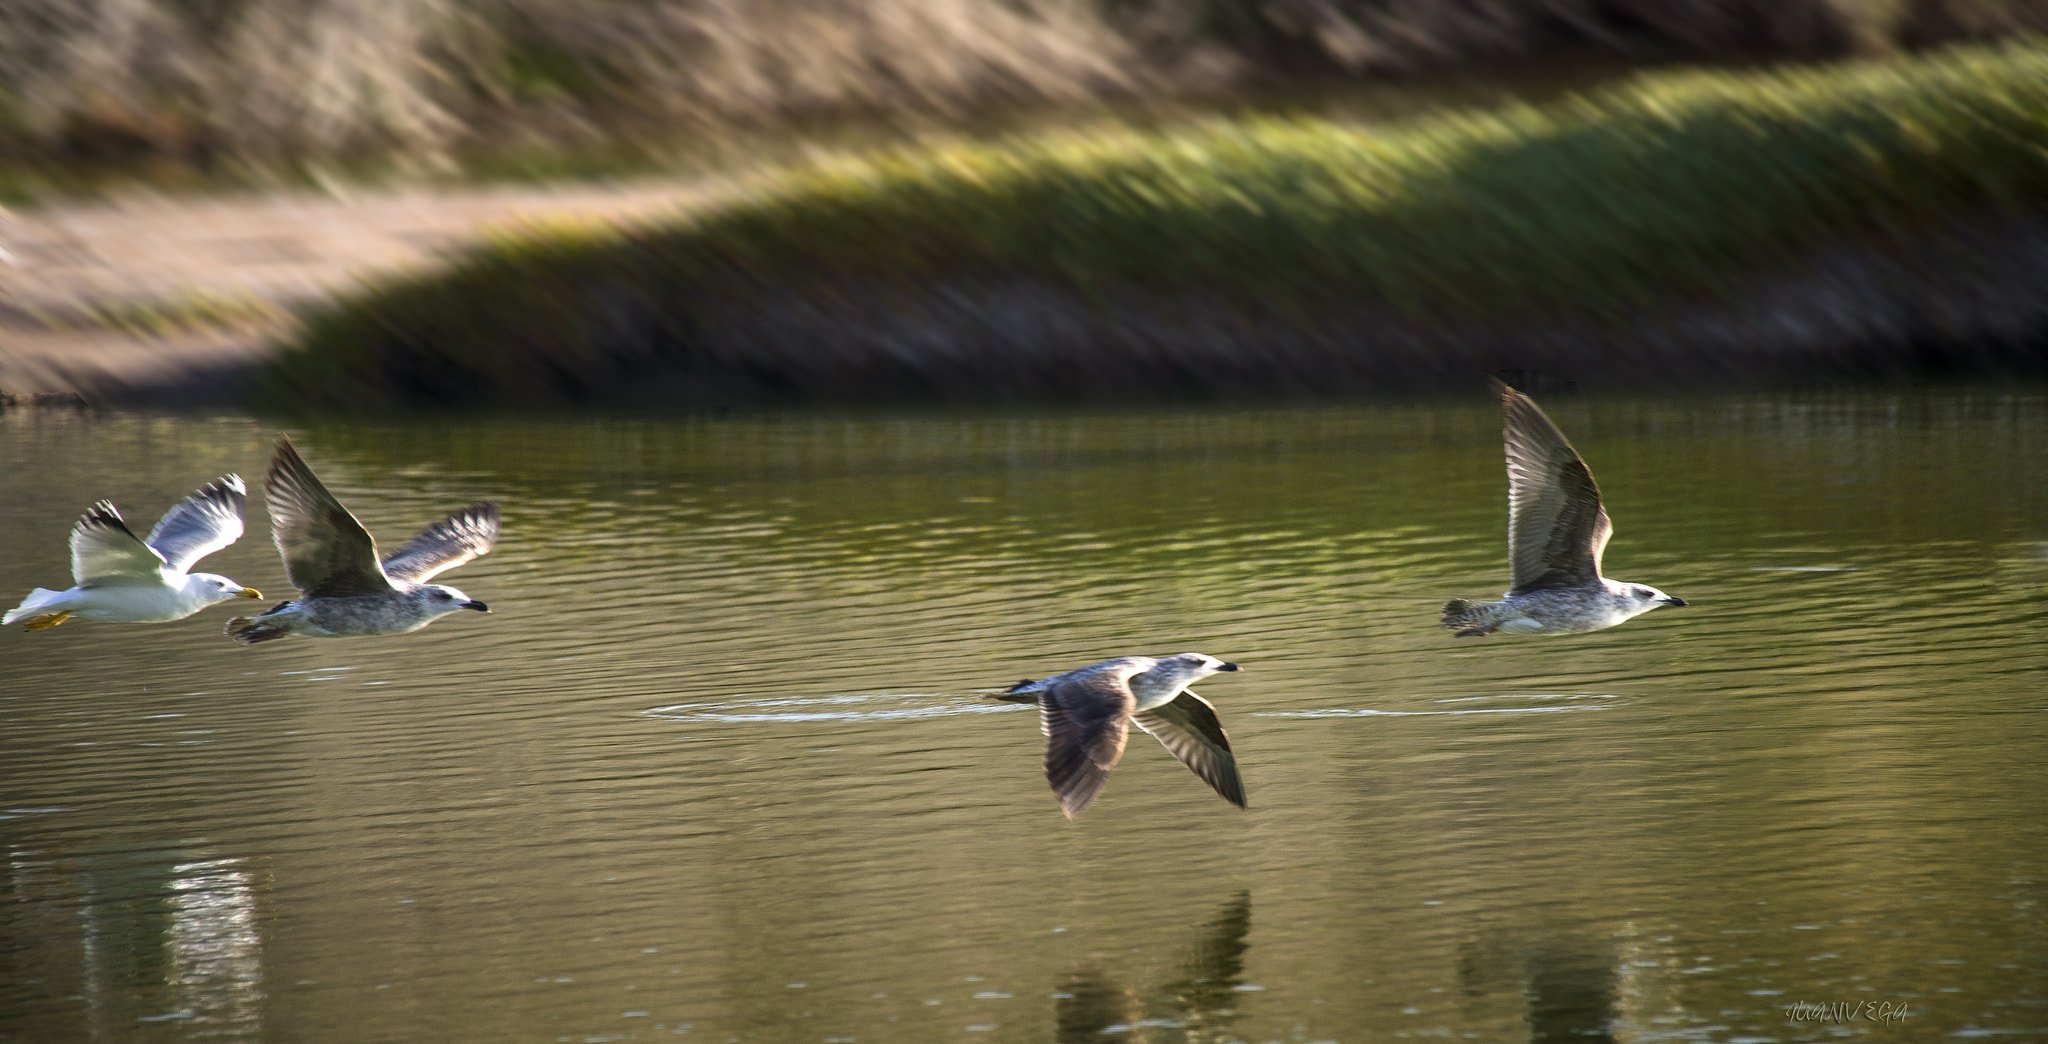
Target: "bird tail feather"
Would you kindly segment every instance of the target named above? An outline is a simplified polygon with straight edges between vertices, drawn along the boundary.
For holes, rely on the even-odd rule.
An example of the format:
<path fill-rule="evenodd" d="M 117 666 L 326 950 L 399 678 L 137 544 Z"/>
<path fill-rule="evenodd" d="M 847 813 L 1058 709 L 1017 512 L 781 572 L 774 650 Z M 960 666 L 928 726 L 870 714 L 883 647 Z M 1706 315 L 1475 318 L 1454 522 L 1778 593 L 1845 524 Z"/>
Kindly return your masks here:
<path fill-rule="evenodd" d="M 1442 611 L 1442 623 L 1444 627 L 1455 630 L 1466 626 L 1476 611 L 1483 607 L 1483 603 L 1457 597 L 1446 602 Z"/>
<path fill-rule="evenodd" d="M 1026 678 L 993 698 L 1006 702 L 1025 703 L 1039 703 L 1039 695 L 1045 688 L 1041 681 Z"/>
<path fill-rule="evenodd" d="M 0 625 L 7 625 L 37 615 L 41 615 L 46 608 L 59 600 L 63 592 L 36 587 L 17 608 L 10 610 L 0 617 Z"/>

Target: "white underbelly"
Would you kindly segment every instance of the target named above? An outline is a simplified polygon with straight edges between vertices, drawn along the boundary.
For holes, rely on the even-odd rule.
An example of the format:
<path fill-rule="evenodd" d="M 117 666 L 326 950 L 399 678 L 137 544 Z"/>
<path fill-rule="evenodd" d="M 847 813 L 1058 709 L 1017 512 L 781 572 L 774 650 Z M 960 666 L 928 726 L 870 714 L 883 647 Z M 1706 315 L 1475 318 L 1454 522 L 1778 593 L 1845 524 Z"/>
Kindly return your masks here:
<path fill-rule="evenodd" d="M 67 611 L 85 619 L 106 622 L 165 622 L 185 618 L 204 606 L 194 604 L 179 591 L 164 587 L 109 587 L 79 590 L 67 605 L 50 607 Z"/>

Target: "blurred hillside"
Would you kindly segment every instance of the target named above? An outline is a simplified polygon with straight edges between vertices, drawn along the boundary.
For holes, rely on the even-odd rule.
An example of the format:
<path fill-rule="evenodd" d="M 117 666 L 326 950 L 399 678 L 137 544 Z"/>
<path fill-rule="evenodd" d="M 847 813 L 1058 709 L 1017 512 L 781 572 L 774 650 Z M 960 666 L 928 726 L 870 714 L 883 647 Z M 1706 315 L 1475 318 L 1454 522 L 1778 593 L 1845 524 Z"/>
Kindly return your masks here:
<path fill-rule="evenodd" d="M 390 278 L 311 314 L 256 393 L 275 407 L 349 410 L 647 403 L 1020 402 L 1382 394 L 1454 387 L 1486 372 L 1544 373 L 1586 387 L 2043 376 L 2048 340 L 2048 50 L 2026 41 L 1912 57 L 1757 69 L 1662 71 L 1546 105 L 1458 111 L 1376 126 L 1315 119 L 1217 118 L 1152 129 L 1087 124 L 991 140 L 932 141 L 788 170 L 666 223 L 535 228 L 499 238 L 426 276 Z"/>
<path fill-rule="evenodd" d="M 382 152 L 431 161 L 477 148 L 582 148 L 661 135 L 709 135 L 736 128 L 774 131 L 823 121 L 908 118 L 954 122 L 992 111 L 1231 91 L 1296 82 L 1405 75 L 1517 59 L 1719 60 L 1876 54 L 2048 27 L 2048 4 L 2026 0 L 1258 0 L 496 0 L 0 0 L 0 164 L 121 167 L 167 161 L 204 168 L 347 153 Z"/>

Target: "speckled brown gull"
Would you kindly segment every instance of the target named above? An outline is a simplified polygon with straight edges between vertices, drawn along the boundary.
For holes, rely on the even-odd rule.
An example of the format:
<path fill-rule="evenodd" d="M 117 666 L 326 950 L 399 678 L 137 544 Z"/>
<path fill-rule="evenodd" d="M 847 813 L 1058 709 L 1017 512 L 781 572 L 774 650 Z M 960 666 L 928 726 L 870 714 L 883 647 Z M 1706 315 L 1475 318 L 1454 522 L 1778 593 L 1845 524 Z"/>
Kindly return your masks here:
<path fill-rule="evenodd" d="M 75 523 L 70 539 L 75 586 L 61 592 L 36 587 L 19 606 L 0 617 L 0 625 L 23 621 L 30 632 L 55 627 L 73 617 L 104 622 L 169 622 L 187 617 L 210 605 L 235 597 L 262 599 L 262 593 L 218 574 L 187 572 L 199 560 L 234 543 L 243 533 L 246 487 L 238 475 L 227 475 L 193 493 L 165 512 L 146 540 L 134 535 L 111 502 L 102 500 Z"/>
<path fill-rule="evenodd" d="M 425 582 L 434 576 L 490 551 L 499 532 L 499 511 L 493 503 L 469 506 L 424 530 L 380 562 L 374 538 L 326 488 L 285 438 L 277 446 L 265 482 L 265 498 L 272 522 L 273 537 L 299 599 L 282 602 L 254 618 L 238 617 L 227 623 L 226 634 L 249 645 L 297 634 L 312 637 L 340 637 L 397 634 L 418 630 L 443 615 L 465 608 L 488 613 L 486 603 L 472 600 L 453 587 Z"/>
<path fill-rule="evenodd" d="M 1687 602 L 1647 586 L 1602 578 L 1601 557 L 1613 529 L 1589 469 L 1555 424 L 1526 396 L 1502 384 L 1505 454 L 1510 487 L 1510 546 L 1511 588 L 1500 602 L 1451 599 L 1443 608 L 1442 623 L 1460 637 L 1488 635 L 1498 630 L 1522 634 L 1560 634 L 1585 632 L 1610 627 L 1662 605 L 1684 606 Z"/>
<path fill-rule="evenodd" d="M 1157 659 L 1141 656 L 1119 657 L 1035 681 L 1026 679 L 998 698 L 1039 704 L 1046 743 L 1045 774 L 1068 819 L 1076 817 L 1094 800 L 1125 749 L 1129 725 L 1134 723 L 1154 737 L 1225 799 L 1241 808 L 1249 807 L 1229 742 L 1210 704 L 1184 687 L 1215 672 L 1236 672 L 1239 666 L 1196 652 Z"/>

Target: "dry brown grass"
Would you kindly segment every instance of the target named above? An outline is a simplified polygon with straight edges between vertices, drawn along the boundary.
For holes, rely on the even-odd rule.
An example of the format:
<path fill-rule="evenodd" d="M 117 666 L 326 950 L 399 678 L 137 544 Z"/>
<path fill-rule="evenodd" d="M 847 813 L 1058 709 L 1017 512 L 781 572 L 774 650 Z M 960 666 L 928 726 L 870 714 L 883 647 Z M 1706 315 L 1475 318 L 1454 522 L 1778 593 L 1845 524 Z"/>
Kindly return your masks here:
<path fill-rule="evenodd" d="M 2048 27 L 2048 5 L 2029 0 L 860 0 L 0 0 L 0 160 L 113 162 L 168 155 L 203 162 L 369 150 L 429 157 L 453 148 L 523 138 L 559 144 L 638 134 L 908 113 L 948 120 L 999 109 L 1232 86 L 1307 76 L 1396 74 L 1559 52 L 1608 54 L 1631 60 L 1871 53 Z"/>

